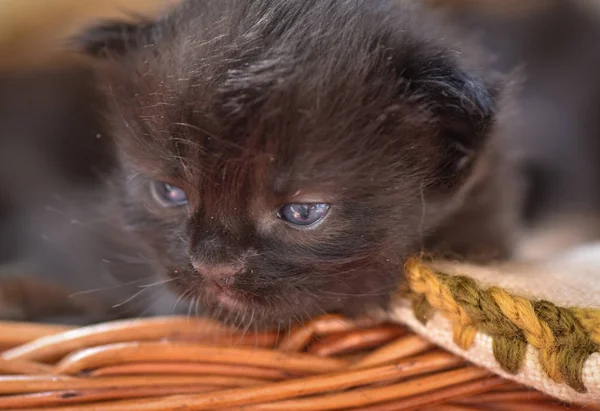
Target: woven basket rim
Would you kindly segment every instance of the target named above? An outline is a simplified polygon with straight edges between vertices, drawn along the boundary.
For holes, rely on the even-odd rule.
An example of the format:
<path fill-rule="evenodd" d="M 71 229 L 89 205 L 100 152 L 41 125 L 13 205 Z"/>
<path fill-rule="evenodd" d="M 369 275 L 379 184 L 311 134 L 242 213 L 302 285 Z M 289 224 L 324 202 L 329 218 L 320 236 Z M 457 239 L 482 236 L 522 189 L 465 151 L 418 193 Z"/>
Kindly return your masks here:
<path fill-rule="evenodd" d="M 0 391 L 0 409 L 51 409 L 102 410 L 127 409 L 162 410 L 186 406 L 190 409 L 305 409 L 314 410 L 337 409 L 389 410 L 425 406 L 437 408 L 448 401 L 455 407 L 482 407 L 491 402 L 511 404 L 516 401 L 558 407 L 551 398 L 493 375 L 488 371 L 468 364 L 461 358 L 445 352 L 399 325 L 378 322 L 366 323 L 329 314 L 281 335 L 270 332 L 244 334 L 206 319 L 182 317 L 164 317 L 115 321 L 81 328 L 29 323 L 0 322 L 0 345 L 11 345 L 0 356 Z"/>

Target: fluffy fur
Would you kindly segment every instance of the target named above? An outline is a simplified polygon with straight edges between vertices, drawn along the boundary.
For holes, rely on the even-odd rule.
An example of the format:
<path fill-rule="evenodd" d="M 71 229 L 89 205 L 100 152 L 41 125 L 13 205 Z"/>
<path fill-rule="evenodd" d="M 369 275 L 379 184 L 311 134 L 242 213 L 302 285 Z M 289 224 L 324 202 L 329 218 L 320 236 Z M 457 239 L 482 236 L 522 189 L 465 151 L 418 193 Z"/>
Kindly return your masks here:
<path fill-rule="evenodd" d="M 414 4 L 389 0 L 189 0 L 161 20 L 134 25 L 107 23 L 94 28 L 77 39 L 86 52 L 102 58 L 97 71 L 107 100 L 107 114 L 120 155 L 120 171 L 113 180 L 115 208 L 124 226 L 153 250 L 153 258 L 181 296 L 201 305 L 217 317 L 260 324 L 275 324 L 335 310 L 352 316 L 372 306 L 384 306 L 397 286 L 406 256 L 423 251 L 446 251 L 466 256 L 505 257 L 511 251 L 512 215 L 503 192 L 506 187 L 502 152 L 493 136 L 500 103 L 500 85 L 486 79 L 453 46 L 449 45 Z M 287 203 L 320 201 L 332 205 L 327 218 L 314 228 L 297 229 L 276 218 L 277 210 Z M 184 189 L 189 199 L 188 208 L 162 208 L 150 195 L 150 182 L 164 181 Z M 224 267 L 228 281 L 215 280 L 202 267 Z"/>

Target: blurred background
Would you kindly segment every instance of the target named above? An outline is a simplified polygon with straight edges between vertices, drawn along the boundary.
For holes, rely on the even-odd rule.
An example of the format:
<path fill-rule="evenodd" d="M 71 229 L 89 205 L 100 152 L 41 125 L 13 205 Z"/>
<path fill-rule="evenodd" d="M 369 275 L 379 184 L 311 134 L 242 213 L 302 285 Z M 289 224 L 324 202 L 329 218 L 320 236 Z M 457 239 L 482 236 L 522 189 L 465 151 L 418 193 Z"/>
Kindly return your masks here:
<path fill-rule="evenodd" d="M 580 242 L 597 240 L 600 236 L 600 84 L 598 74 L 600 67 L 600 1 L 596 0 L 462 0 L 454 1 L 434 0 L 433 5 L 448 12 L 448 21 L 475 37 L 491 54 L 496 68 L 504 72 L 518 70 L 524 79 L 516 96 L 515 116 L 506 127 L 506 137 L 515 153 L 523 160 L 528 186 L 528 195 L 523 215 L 530 228 L 520 248 L 523 257 L 534 258 L 541 257 Z"/>
<path fill-rule="evenodd" d="M 65 0 L 0 0 L 0 315 L 10 312 L 10 316 L 25 320 L 44 314 L 51 321 L 81 321 L 82 314 L 88 322 L 117 316 L 170 312 L 175 305 L 170 294 L 160 286 L 147 287 L 157 282 L 148 260 L 132 239 L 102 210 L 106 203 L 103 183 L 112 166 L 112 151 L 110 139 L 103 128 L 89 62 L 71 52 L 66 46 L 66 40 L 82 31 L 85 27 L 106 19 L 126 19 L 141 15 L 152 18 L 175 1 L 169 0 L 107 0 L 97 1 Z"/>
<path fill-rule="evenodd" d="M 0 285 L 0 314 L 14 308 L 13 302 L 26 299 L 31 310 L 13 310 L 10 316 L 26 320 L 41 310 L 51 317 L 85 313 L 93 318 L 169 311 L 179 303 L 156 282 L 145 253 L 103 211 L 103 178 L 112 168 L 111 137 L 103 130 L 88 62 L 64 50 L 65 39 L 98 20 L 143 14 L 151 18 L 177 0 L 0 0 Z M 519 68 L 525 77 L 517 98 L 517 114 L 506 128 L 511 147 L 524 161 L 529 193 L 522 215 L 529 229 L 521 248 L 523 258 L 540 257 L 577 243 L 600 239 L 600 76 L 600 2 L 595 0 L 424 0 L 428 6 L 442 11 L 446 21 L 478 41 L 490 52 L 496 69 L 508 72 Z"/>

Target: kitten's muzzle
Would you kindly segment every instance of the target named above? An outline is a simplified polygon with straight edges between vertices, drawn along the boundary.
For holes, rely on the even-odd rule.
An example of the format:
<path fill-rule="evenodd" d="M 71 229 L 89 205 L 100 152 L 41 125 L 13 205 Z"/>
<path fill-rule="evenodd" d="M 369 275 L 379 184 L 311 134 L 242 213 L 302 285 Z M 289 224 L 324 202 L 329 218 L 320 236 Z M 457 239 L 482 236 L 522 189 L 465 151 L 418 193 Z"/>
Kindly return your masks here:
<path fill-rule="evenodd" d="M 236 276 L 242 272 L 243 268 L 240 264 L 208 264 L 194 263 L 193 265 L 195 269 L 202 277 L 204 279 L 220 287 L 231 287 L 234 285 Z"/>
<path fill-rule="evenodd" d="M 202 264 L 196 263 L 192 265 L 202 277 L 204 281 L 202 288 L 206 296 L 220 305 L 234 311 L 245 310 L 247 299 L 235 286 L 236 278 L 245 268 L 242 264 Z"/>

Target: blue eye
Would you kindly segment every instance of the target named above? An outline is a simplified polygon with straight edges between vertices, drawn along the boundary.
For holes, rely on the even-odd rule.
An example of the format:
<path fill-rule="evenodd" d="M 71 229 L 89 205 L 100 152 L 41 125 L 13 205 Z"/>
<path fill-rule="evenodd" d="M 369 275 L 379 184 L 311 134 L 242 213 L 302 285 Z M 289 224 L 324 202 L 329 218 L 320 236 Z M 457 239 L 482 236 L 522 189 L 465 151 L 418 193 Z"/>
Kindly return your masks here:
<path fill-rule="evenodd" d="M 170 184 L 158 181 L 152 182 L 152 193 L 155 198 L 162 206 L 167 207 L 176 207 L 186 205 L 188 201 L 187 197 L 184 191 L 180 188 Z"/>
<path fill-rule="evenodd" d="M 295 204 L 289 204 L 283 207 L 278 213 L 278 217 L 292 224 L 300 226 L 309 226 L 316 223 L 325 217 L 329 208 L 329 204 L 317 203 L 297 203 Z"/>

